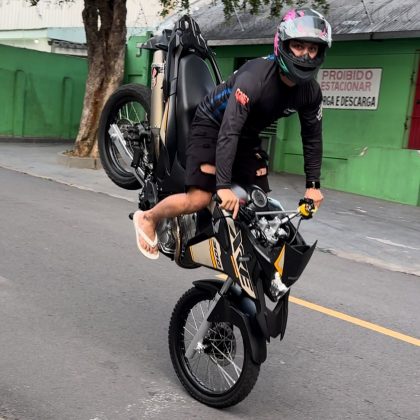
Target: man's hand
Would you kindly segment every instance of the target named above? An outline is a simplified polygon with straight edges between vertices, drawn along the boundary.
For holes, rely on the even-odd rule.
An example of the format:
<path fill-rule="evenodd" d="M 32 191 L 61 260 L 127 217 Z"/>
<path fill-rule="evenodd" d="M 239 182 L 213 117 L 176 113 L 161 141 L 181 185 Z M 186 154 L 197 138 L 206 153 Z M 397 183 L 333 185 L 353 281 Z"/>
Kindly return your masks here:
<path fill-rule="evenodd" d="M 233 219 L 235 219 L 238 213 L 239 209 L 239 199 L 231 189 L 218 189 L 217 194 L 221 200 L 221 202 L 220 206 L 225 210 L 233 212 Z"/>
<path fill-rule="evenodd" d="M 312 199 L 316 208 L 319 208 L 324 198 L 322 193 L 320 189 L 312 188 L 307 188 L 304 197 L 307 198 Z"/>

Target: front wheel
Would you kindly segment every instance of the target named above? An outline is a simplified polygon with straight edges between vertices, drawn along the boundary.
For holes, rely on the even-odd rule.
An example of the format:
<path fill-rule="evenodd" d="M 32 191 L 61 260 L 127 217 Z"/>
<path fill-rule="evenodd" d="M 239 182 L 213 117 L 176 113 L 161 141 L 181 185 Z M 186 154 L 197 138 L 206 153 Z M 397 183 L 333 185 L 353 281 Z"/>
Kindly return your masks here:
<path fill-rule="evenodd" d="M 260 365 L 253 362 L 249 345 L 238 326 L 230 322 L 223 322 L 211 323 L 210 328 L 204 339 L 200 350 L 190 359 L 186 357 L 185 352 L 203 320 L 214 297 L 214 293 L 193 287 L 180 298 L 174 309 L 170 323 L 168 336 L 170 353 L 173 366 L 179 379 L 188 392 L 197 400 L 207 405 L 217 408 L 223 408 L 237 404 L 247 396 L 254 386 L 259 375 Z"/>
<path fill-rule="evenodd" d="M 100 118 L 98 133 L 98 145 L 101 162 L 104 169 L 110 179 L 117 185 L 125 189 L 131 190 L 140 189 L 140 184 L 133 172 L 132 168 L 124 161 L 112 140 L 108 131 L 111 124 L 116 124 L 122 133 L 127 142 L 128 153 L 133 157 L 134 153 L 133 147 L 127 139 L 127 133 L 135 133 L 139 127 L 147 127 L 149 123 L 151 92 L 149 88 L 145 86 L 137 84 L 128 84 L 120 87 L 111 95 L 105 105 Z"/>

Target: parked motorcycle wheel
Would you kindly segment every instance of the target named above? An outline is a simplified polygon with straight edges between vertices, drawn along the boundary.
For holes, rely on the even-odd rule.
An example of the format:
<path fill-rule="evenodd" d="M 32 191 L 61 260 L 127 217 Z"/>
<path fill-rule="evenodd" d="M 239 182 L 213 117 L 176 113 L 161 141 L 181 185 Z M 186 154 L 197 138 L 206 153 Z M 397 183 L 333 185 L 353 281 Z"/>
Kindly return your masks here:
<path fill-rule="evenodd" d="M 237 326 L 229 322 L 212 323 L 208 332 L 203 341 L 203 350 L 198 352 L 189 360 L 185 355 L 186 349 L 202 321 L 214 296 L 211 292 L 193 287 L 180 298 L 173 311 L 170 323 L 168 336 L 170 353 L 173 366 L 179 379 L 188 392 L 197 400 L 207 405 L 217 408 L 223 408 L 237 404 L 247 396 L 254 386 L 259 375 L 260 365 L 253 362 L 249 345 Z"/>
<path fill-rule="evenodd" d="M 137 124 L 143 122 L 148 122 L 150 111 L 151 92 L 149 88 L 145 86 L 137 84 L 128 84 L 120 87 L 111 95 L 105 105 L 100 118 L 98 134 L 98 145 L 101 162 L 104 169 L 110 179 L 118 186 L 130 190 L 135 190 L 140 188 L 140 184 L 133 173 L 132 168 L 124 162 L 112 141 L 108 132 L 110 125 L 116 123 L 122 132 Z M 129 144 L 128 149 L 132 151 Z"/>

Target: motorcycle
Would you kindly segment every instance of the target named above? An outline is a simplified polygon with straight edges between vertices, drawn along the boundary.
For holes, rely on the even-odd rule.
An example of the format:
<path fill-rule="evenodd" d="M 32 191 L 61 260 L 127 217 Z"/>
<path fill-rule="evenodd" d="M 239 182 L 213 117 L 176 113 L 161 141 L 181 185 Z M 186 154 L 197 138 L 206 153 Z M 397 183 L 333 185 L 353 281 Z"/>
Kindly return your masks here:
<path fill-rule="evenodd" d="M 298 209 L 291 212 L 285 211 L 281 204 L 255 185 L 234 185 L 233 190 L 240 200 L 241 205 L 237 219 L 221 208 L 216 195 L 208 207 L 196 213 L 161 222 L 157 229 L 160 252 L 174 261 L 181 267 L 190 269 L 203 266 L 221 273 L 225 280 L 211 279 L 193 281 L 193 286 L 179 299 L 172 313 L 168 332 L 169 350 L 174 370 L 186 390 L 197 400 L 212 407 L 223 408 L 239 403 L 250 393 L 258 377 L 260 366 L 267 358 L 266 343 L 277 336 L 283 339 L 287 325 L 289 291 L 304 270 L 317 245 L 308 246 L 298 231 L 301 219 L 311 217 L 315 209 L 311 201 L 301 200 Z M 165 30 L 159 35 L 151 38 L 140 47 L 152 52 L 153 58 L 151 66 L 151 88 L 135 84 L 123 85 L 112 94 L 105 106 L 100 119 L 99 148 L 102 164 L 107 174 L 114 183 L 125 189 L 139 189 L 139 208 L 146 211 L 168 195 L 184 191 L 185 149 L 189 128 L 196 108 L 204 96 L 222 80 L 214 55 L 207 45 L 196 22 L 190 17 L 184 16 L 176 22 L 173 30 Z M 300 220 L 296 227 L 291 221 L 296 218 Z"/>

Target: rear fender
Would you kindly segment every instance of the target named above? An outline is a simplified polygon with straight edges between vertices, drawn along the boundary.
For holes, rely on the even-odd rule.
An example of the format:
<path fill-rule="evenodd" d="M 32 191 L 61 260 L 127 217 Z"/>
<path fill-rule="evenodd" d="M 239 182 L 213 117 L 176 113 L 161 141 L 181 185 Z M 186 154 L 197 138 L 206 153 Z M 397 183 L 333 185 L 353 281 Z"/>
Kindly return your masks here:
<path fill-rule="evenodd" d="M 256 308 L 254 302 L 242 292 L 238 287 L 232 286 L 231 291 L 228 295 L 222 297 L 217 304 L 207 321 L 214 322 L 232 322 L 239 327 L 245 340 L 247 340 L 251 350 L 251 355 L 252 359 L 255 363 L 260 364 L 266 360 L 267 354 L 266 341 L 260 330 L 256 321 Z M 193 282 L 194 286 L 200 289 L 207 290 L 214 293 L 219 291 L 224 283 L 223 281 L 215 280 L 200 280 Z"/>

